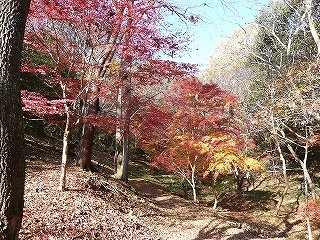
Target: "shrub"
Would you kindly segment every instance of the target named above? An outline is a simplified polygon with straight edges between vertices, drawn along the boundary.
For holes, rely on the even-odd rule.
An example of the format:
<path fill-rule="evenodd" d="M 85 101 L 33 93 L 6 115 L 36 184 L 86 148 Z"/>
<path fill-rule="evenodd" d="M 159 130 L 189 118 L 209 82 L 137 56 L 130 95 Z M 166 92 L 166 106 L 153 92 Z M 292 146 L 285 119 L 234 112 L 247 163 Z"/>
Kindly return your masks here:
<path fill-rule="evenodd" d="M 308 206 L 307 208 L 306 203 L 300 206 L 297 212 L 298 216 L 305 218 L 306 218 L 308 212 L 310 219 L 310 220 L 319 222 L 320 220 L 320 199 L 313 199 L 308 201 Z"/>

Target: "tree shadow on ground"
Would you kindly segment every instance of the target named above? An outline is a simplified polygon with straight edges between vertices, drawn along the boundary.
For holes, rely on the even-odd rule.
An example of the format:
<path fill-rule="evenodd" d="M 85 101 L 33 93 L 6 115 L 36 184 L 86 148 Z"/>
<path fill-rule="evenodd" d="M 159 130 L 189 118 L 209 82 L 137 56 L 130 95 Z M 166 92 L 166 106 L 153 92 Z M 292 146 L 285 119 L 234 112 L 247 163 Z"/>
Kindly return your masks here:
<path fill-rule="evenodd" d="M 220 200 L 219 205 L 222 210 L 221 212 L 214 212 L 211 207 L 203 204 L 196 204 L 191 201 L 182 198 L 167 191 L 160 185 L 146 180 L 141 177 L 129 181 L 130 186 L 125 186 L 119 182 L 110 178 L 97 179 L 96 184 L 87 188 L 88 181 L 84 181 L 81 187 L 78 179 L 82 179 L 89 174 L 85 173 L 74 167 L 70 169 L 77 185 L 71 186 L 67 186 L 69 192 L 77 192 L 81 194 L 92 188 L 92 194 L 107 201 L 120 211 L 137 219 L 152 228 L 156 230 L 161 225 L 162 229 L 169 229 L 175 232 L 192 230 L 192 234 L 188 235 L 188 239 L 200 240 L 203 239 L 243 239 L 260 238 L 264 239 L 269 238 L 283 238 L 294 232 L 294 236 L 302 236 L 297 239 L 304 239 L 305 235 L 304 228 L 300 233 L 296 230 L 295 225 L 304 225 L 300 220 L 292 220 L 292 213 L 286 215 L 280 216 L 280 220 L 276 222 L 276 217 L 265 216 L 260 218 L 257 214 L 266 212 L 275 207 L 277 202 L 273 199 L 271 192 L 265 191 L 253 191 L 235 195 L 225 195 Z M 34 139 L 27 139 L 26 143 L 27 147 L 26 155 L 27 161 L 30 161 L 31 173 L 37 174 L 49 170 L 58 170 L 61 162 L 61 142 L 56 143 Z M 101 189 L 100 181 L 108 181 L 110 184 Z M 105 154 L 100 158 L 104 160 L 109 156 Z M 56 182 L 58 178 L 56 175 L 52 182 Z M 69 164 L 74 164 L 70 157 Z"/>
<path fill-rule="evenodd" d="M 220 216 L 216 216 L 224 221 L 229 223 L 228 226 L 222 226 L 218 224 L 212 224 L 217 220 L 213 220 L 204 227 L 199 231 L 197 237 L 192 240 L 216 239 L 220 239 L 223 237 L 229 240 L 250 239 L 254 238 L 263 239 L 274 239 L 272 238 L 281 239 L 286 239 L 289 235 L 288 233 L 292 230 L 295 225 L 303 223 L 299 220 L 292 222 L 289 221 L 289 215 L 282 220 L 285 225 L 284 229 L 279 225 L 273 225 L 272 223 L 256 224 L 252 222 L 252 219 L 248 219 L 244 222 L 236 217 Z M 295 236 L 299 236 L 299 239 L 303 239 L 306 237 L 304 233 L 296 233 Z"/>

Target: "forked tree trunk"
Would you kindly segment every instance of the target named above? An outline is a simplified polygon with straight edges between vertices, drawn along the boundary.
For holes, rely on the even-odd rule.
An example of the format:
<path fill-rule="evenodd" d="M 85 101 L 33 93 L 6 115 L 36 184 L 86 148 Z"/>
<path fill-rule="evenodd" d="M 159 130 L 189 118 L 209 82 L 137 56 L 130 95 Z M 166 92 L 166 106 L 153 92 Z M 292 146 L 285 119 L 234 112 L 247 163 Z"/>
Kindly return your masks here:
<path fill-rule="evenodd" d="M 177 173 L 181 176 L 183 180 L 186 180 L 191 187 L 192 188 L 193 198 L 194 202 L 197 202 L 197 198 L 196 185 L 196 178 L 195 173 L 196 167 L 194 163 L 194 165 L 190 163 L 191 173 L 191 178 L 189 179 L 185 172 L 182 170 L 178 168 L 178 169 Z M 196 162 L 197 158 L 197 156 L 195 159 Z"/>
<path fill-rule="evenodd" d="M 312 199 L 316 199 L 315 187 L 305 165 L 304 166 L 304 161 L 301 160 L 297 155 L 291 146 L 291 145 L 288 144 L 287 147 L 292 155 L 293 155 L 294 159 L 299 163 L 303 170 L 304 174 L 306 178 L 306 181 L 310 189 L 312 197 Z M 307 154 L 307 152 L 304 153 Z"/>
<path fill-rule="evenodd" d="M 23 199 L 25 174 L 24 145 L 22 121 L 21 95 L 20 92 L 20 72 L 22 44 L 26 19 L 30 2 L 29 0 L 0 0 L 0 32 L 1 36 L 0 41 L 0 138 L 0 232 L 0 240 L 14 240 L 18 239 L 18 235 L 21 225 L 23 210 Z"/>

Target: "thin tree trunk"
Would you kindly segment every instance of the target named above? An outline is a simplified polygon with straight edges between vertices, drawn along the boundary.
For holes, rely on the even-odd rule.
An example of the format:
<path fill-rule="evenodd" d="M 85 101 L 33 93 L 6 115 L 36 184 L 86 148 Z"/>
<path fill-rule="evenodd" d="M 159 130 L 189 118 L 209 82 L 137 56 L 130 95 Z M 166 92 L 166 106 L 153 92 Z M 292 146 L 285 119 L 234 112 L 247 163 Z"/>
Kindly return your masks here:
<path fill-rule="evenodd" d="M 308 239 L 310 240 L 314 239 L 312 237 L 311 225 L 310 222 L 310 218 L 308 202 L 308 194 L 309 196 L 308 187 L 307 176 L 309 175 L 307 171 L 307 165 L 308 147 L 308 141 L 305 146 L 305 154 L 303 164 L 304 179 L 305 191 L 305 195 L 306 213 L 306 220 L 308 236 Z M 315 198 L 316 197 L 312 198 L 315 199 Z"/>
<path fill-rule="evenodd" d="M 289 188 L 289 182 L 287 174 L 286 165 L 286 161 L 283 155 L 282 150 L 280 146 L 280 144 L 277 138 L 278 137 L 274 137 L 276 138 L 275 142 L 276 140 L 277 149 L 279 153 L 280 160 L 282 161 L 283 171 L 283 176 L 285 183 L 285 187 L 282 193 L 281 199 L 280 200 L 277 206 L 276 211 L 276 215 L 278 215 L 280 210 L 280 208 L 283 202 L 284 198 L 286 195 Z"/>
<path fill-rule="evenodd" d="M 0 138 L 0 231 L 0 240 L 17 240 L 21 225 L 23 210 L 23 202 L 25 171 L 24 148 L 24 143 L 22 121 L 22 112 L 20 88 L 20 77 L 21 55 L 25 24 L 30 3 L 30 0 L 0 0 L 0 32 L 1 36 L 0 41 Z"/>
<path fill-rule="evenodd" d="M 129 122 L 130 120 L 126 118 L 125 123 L 123 135 L 123 150 L 122 171 L 122 175 L 121 180 L 127 183 L 128 181 L 128 175 L 129 157 L 129 134 L 130 124 Z M 127 114 L 129 114 L 128 112 Z"/>
<path fill-rule="evenodd" d="M 320 57 L 320 39 L 316 26 L 316 24 L 314 23 L 312 11 L 313 11 L 313 0 L 307 0 L 306 3 L 306 10 L 308 18 L 309 25 L 310 31 L 314 40 L 315 43 L 317 47 L 317 56 Z"/>
<path fill-rule="evenodd" d="M 218 198 L 217 193 L 215 186 L 215 180 L 212 185 L 212 190 L 214 199 L 214 203 L 212 208 L 214 209 L 212 210 L 216 210 L 218 202 Z"/>
<path fill-rule="evenodd" d="M 63 143 L 62 160 L 61 165 L 60 180 L 58 190 L 63 191 L 65 191 L 66 181 L 66 174 L 67 162 L 69 145 L 70 129 L 70 119 L 71 117 L 69 111 L 69 109 L 66 105 L 66 109 L 67 113 L 66 112 L 67 117 L 66 122 L 65 129 L 63 137 Z"/>
<path fill-rule="evenodd" d="M 115 171 L 114 177 L 118 179 L 121 179 L 122 177 L 122 166 L 123 152 L 121 152 L 122 138 L 122 126 L 121 122 L 122 114 L 122 90 L 120 87 L 118 90 L 117 102 L 116 109 L 116 118 L 118 119 L 115 136 L 115 146 L 114 165 L 114 173 Z"/>
<path fill-rule="evenodd" d="M 195 166 L 191 166 L 192 171 L 191 176 L 191 184 L 193 192 L 193 199 L 196 204 L 197 201 L 197 195 L 196 188 L 195 173 L 195 168 L 196 168 Z"/>
<path fill-rule="evenodd" d="M 306 178 L 306 180 L 310 188 L 310 189 L 312 196 L 313 199 L 316 199 L 315 187 L 309 174 L 307 170 L 304 165 L 304 162 L 297 156 L 295 152 L 291 146 L 292 145 L 287 144 L 287 147 L 292 155 L 293 155 L 294 159 L 299 163 L 303 170 Z"/>
<path fill-rule="evenodd" d="M 275 139 L 275 141 L 279 155 L 280 158 L 282 162 L 283 171 L 283 175 L 285 182 L 285 187 L 282 193 L 281 199 L 280 200 L 277 206 L 276 210 L 276 214 L 277 216 L 279 212 L 285 196 L 286 195 L 289 188 L 289 182 L 287 174 L 286 163 L 277 135 L 276 125 L 275 124 L 273 112 L 272 112 L 271 116 L 272 128 L 272 133 Z M 284 138 L 285 136 L 283 135 L 285 135 L 283 131 L 280 130 L 280 131 Z M 272 99 L 274 102 L 274 97 L 272 94 Z"/>

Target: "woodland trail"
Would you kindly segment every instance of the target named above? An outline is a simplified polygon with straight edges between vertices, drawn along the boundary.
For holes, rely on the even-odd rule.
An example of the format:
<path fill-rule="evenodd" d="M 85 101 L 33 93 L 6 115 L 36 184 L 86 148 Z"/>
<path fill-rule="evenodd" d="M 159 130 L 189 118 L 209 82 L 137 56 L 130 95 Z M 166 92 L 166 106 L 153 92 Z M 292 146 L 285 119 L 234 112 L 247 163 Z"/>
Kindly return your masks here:
<path fill-rule="evenodd" d="M 145 239 L 190 240 L 273 239 L 305 239 L 306 233 L 304 229 L 304 223 L 294 218 L 292 214 L 277 217 L 271 216 L 269 211 L 247 209 L 239 210 L 247 203 L 252 203 L 246 199 L 234 199 L 226 205 L 223 201 L 217 212 L 207 205 L 194 203 L 166 191 L 159 186 L 143 179 L 131 179 L 129 188 L 118 181 L 99 173 L 92 174 L 81 170 L 77 167 L 70 165 L 67 171 L 67 191 L 63 192 L 57 191 L 60 169 L 59 162 L 61 157 L 59 149 L 52 146 L 48 143 L 38 142 L 30 139 L 27 143 L 27 167 L 24 216 L 20 239 Z"/>
<path fill-rule="evenodd" d="M 196 204 L 169 193 L 154 185 L 143 180 L 139 180 L 137 181 L 131 181 L 131 184 L 140 194 L 151 202 L 156 214 L 139 215 L 138 218 L 144 222 L 150 222 L 147 224 L 155 229 L 153 230 L 159 230 L 159 225 L 161 227 L 163 235 L 163 239 L 200 240 L 211 239 L 215 240 L 240 239 L 287 239 L 283 237 L 279 238 L 276 237 L 272 238 L 271 235 L 275 235 L 275 232 L 261 233 L 259 227 L 253 224 L 249 217 L 247 218 L 242 218 L 239 213 L 223 211 L 221 212 L 214 212 L 212 208 Z M 249 220 L 249 222 L 245 222 L 243 219 Z M 279 231 L 276 235 L 282 235 Z"/>

